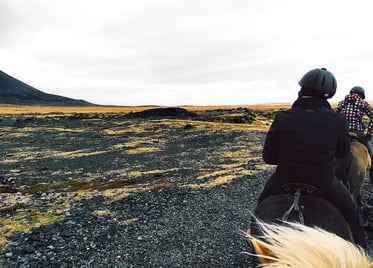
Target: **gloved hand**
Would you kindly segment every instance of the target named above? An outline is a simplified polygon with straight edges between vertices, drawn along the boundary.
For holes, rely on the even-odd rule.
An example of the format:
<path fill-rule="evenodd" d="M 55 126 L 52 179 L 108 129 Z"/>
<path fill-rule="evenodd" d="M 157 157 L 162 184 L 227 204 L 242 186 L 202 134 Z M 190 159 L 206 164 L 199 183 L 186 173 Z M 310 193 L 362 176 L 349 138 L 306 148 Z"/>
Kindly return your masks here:
<path fill-rule="evenodd" d="M 372 134 L 366 134 L 365 137 L 367 141 L 370 141 L 372 138 Z"/>

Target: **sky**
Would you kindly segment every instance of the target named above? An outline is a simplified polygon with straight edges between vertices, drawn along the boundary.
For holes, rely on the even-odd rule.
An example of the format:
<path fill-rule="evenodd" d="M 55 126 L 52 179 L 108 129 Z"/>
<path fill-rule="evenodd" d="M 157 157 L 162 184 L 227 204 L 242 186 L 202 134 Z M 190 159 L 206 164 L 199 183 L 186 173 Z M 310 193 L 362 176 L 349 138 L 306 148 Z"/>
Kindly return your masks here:
<path fill-rule="evenodd" d="M 190 105 L 241 105 L 294 102 L 299 88 L 298 82 L 305 73 L 311 69 L 325 67 L 335 75 L 338 84 L 337 93 L 330 101 L 336 102 L 342 99 L 352 87 L 358 85 L 365 88 L 367 100 L 373 100 L 373 45 L 371 0 L 316 0 L 310 1 L 298 0 L 101 0 L 0 0 L 0 70 L 44 92 L 105 105 L 162 105 L 167 106 Z"/>

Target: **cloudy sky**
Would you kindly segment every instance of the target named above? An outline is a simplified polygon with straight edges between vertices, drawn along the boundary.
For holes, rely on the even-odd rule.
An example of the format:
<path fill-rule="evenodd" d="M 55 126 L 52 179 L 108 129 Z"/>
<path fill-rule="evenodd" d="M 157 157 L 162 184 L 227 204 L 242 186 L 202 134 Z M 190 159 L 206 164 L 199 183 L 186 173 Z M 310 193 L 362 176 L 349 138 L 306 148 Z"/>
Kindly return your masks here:
<path fill-rule="evenodd" d="M 338 84 L 337 94 L 331 101 L 337 101 L 345 96 L 352 86 L 359 85 L 365 88 L 368 101 L 373 99 L 373 18 L 370 0 L 339 1 L 317 0 L 310 1 L 294 0 L 93 0 L 0 0 L 0 70 L 45 92 L 85 100 L 99 104 L 126 105 L 237 105 L 286 102 L 294 102 L 299 88 L 297 83 L 304 73 L 313 68 L 326 67 L 336 76 Z"/>

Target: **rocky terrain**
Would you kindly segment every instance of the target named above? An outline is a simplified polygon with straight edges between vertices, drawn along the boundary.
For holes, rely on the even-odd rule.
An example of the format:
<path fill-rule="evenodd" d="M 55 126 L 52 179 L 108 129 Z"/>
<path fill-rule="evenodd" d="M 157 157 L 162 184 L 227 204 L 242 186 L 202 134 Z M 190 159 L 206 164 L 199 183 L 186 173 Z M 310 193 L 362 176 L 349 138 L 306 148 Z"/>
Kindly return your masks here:
<path fill-rule="evenodd" d="M 264 182 L 274 168 L 262 162 L 261 153 L 264 138 L 274 113 L 244 109 L 197 111 L 171 108 L 132 113 L 91 113 L 3 114 L 0 123 L 1 154 L 0 159 L 0 264 L 4 267 L 250 267 L 249 247 L 244 233 L 250 222 L 250 216 Z M 372 186 L 367 179 L 364 185 L 362 214 L 367 232 L 372 242 Z"/>

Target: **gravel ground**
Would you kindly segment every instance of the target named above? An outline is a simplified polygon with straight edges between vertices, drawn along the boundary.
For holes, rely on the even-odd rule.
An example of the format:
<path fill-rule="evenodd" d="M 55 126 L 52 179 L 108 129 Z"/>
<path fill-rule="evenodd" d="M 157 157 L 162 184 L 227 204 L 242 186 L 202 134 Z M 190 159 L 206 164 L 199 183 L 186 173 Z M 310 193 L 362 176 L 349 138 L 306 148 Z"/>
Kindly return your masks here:
<path fill-rule="evenodd" d="M 249 218 L 256 192 L 252 192 L 250 178 L 236 180 L 228 185 L 204 190 L 196 190 L 173 188 L 164 189 L 154 192 L 148 192 L 136 193 L 125 199 L 107 205 L 102 197 L 96 197 L 81 203 L 70 211 L 70 216 L 53 224 L 33 229 L 30 233 L 15 235 L 11 238 L 12 246 L 6 251 L 5 255 L 12 253 L 7 259 L 9 267 L 250 267 L 250 258 L 246 253 L 249 249 L 243 233 L 250 223 Z M 98 209 L 108 209 L 113 213 L 109 216 L 93 216 L 91 212 Z M 131 224 L 118 224 L 122 219 L 133 218 L 139 219 Z"/>
<path fill-rule="evenodd" d="M 248 246 L 244 233 L 250 222 L 250 215 L 264 182 L 273 169 L 262 162 L 260 154 L 265 132 L 248 129 L 239 124 L 222 129 L 221 124 L 213 125 L 187 120 L 156 121 L 128 120 L 118 115 L 109 116 L 88 116 L 35 118 L 15 124 L 12 117 L 3 119 L 1 141 L 5 153 L 0 164 L 2 175 L 18 193 L 1 194 L 2 206 L 11 208 L 0 212 L 1 223 L 4 227 L 8 221 L 14 221 L 7 227 L 28 226 L 34 227 L 23 231 L 8 233 L 7 242 L 1 250 L 0 263 L 5 267 L 251 267 Z M 362 214 L 370 241 L 372 241 L 371 210 L 373 203 L 370 182 L 364 183 Z M 49 215 L 53 220 L 39 226 L 33 225 L 32 215 Z M 82 189 L 76 189 L 66 182 L 88 182 L 97 184 L 79 184 Z M 107 187 L 108 182 L 121 183 L 119 187 Z M 187 123 L 193 128 L 187 130 Z M 29 217 L 20 217 L 26 213 Z"/>

